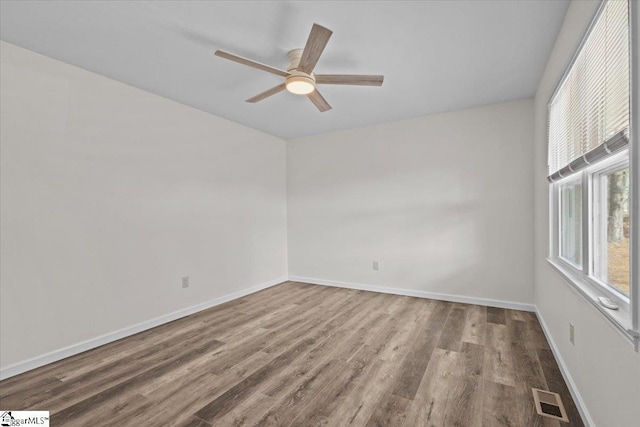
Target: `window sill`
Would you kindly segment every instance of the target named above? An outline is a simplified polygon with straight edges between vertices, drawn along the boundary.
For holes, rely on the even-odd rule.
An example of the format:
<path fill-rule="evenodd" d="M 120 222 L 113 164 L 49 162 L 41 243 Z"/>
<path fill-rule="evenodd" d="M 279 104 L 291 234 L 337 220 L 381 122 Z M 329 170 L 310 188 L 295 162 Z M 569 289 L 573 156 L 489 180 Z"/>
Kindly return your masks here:
<path fill-rule="evenodd" d="M 640 339 L 638 332 L 634 332 L 631 325 L 631 317 L 629 312 L 622 308 L 618 310 L 610 310 L 601 305 L 598 300 L 599 294 L 589 285 L 584 283 L 582 279 L 551 259 L 547 258 L 547 261 L 551 266 L 558 273 L 575 289 L 613 324 L 618 332 L 631 343 L 637 352 L 639 349 Z"/>

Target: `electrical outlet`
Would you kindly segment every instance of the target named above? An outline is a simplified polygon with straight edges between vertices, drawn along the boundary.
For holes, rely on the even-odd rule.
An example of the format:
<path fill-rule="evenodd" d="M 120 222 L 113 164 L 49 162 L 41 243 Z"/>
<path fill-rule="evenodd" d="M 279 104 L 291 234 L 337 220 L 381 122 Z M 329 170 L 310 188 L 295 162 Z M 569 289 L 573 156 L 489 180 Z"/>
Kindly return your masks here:
<path fill-rule="evenodd" d="M 182 288 L 188 288 L 189 286 L 189 277 L 187 276 L 182 278 Z"/>
<path fill-rule="evenodd" d="M 574 345 L 575 343 L 574 339 L 575 339 L 574 329 L 574 325 L 570 323 L 569 326 L 569 336 L 571 344 Z"/>
<path fill-rule="evenodd" d="M 379 269 L 379 262 L 377 261 L 373 261 L 373 269 L 374 271 L 378 271 Z"/>

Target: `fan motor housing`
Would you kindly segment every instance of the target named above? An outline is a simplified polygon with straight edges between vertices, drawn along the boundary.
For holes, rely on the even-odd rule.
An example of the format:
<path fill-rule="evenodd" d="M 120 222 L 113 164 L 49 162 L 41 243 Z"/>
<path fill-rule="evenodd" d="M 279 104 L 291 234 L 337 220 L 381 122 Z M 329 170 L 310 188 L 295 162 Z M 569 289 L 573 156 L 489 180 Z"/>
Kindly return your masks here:
<path fill-rule="evenodd" d="M 289 76 L 287 76 L 285 81 L 287 90 L 295 94 L 306 94 L 312 92 L 315 88 L 315 78 L 313 73 L 309 74 L 297 70 L 302 55 L 303 49 L 295 49 L 288 52 L 288 56 L 290 63 L 287 69 Z"/>
<path fill-rule="evenodd" d="M 287 73 L 292 71 L 297 70 L 303 51 L 302 47 L 297 49 L 294 49 L 288 52 L 287 55 L 289 59 L 290 63 L 287 69 Z"/>

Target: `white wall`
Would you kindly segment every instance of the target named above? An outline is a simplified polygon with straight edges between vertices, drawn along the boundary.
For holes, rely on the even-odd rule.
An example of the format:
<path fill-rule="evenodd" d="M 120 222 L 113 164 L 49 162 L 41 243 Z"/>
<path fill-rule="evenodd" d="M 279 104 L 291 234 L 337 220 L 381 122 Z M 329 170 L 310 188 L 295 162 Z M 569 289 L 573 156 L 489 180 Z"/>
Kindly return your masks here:
<path fill-rule="evenodd" d="M 595 425 L 600 426 L 632 427 L 640 424 L 640 354 L 635 352 L 631 346 L 595 308 L 567 284 L 560 277 L 546 262 L 549 244 L 548 183 L 546 179 L 547 166 L 547 143 L 546 139 L 547 105 L 552 93 L 568 65 L 597 9 L 599 1 L 573 1 L 569 8 L 562 28 L 535 97 L 535 150 L 534 154 L 535 164 L 534 174 L 535 190 L 535 279 L 536 305 L 559 351 L 561 357 Z M 568 338 L 569 322 L 575 325 L 575 346 L 571 345 Z"/>
<path fill-rule="evenodd" d="M 287 271 L 286 236 L 286 176 L 285 141 L 6 43 L 1 43 L 1 212 L 0 363 L 3 367 L 143 321 L 285 276 Z M 181 276 L 191 277 L 191 288 L 181 289 Z"/>
<path fill-rule="evenodd" d="M 512 102 L 287 141 L 289 276 L 380 286 L 392 288 L 533 304 L 533 200 L 531 196 L 532 182 L 532 100 Z M 380 271 L 372 271 L 373 260 L 380 261 Z"/>

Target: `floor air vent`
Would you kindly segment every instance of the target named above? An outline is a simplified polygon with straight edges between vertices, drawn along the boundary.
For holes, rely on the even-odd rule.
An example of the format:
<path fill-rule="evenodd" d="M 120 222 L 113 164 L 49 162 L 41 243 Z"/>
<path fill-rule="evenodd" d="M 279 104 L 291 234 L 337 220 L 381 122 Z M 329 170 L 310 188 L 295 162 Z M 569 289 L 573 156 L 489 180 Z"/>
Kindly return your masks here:
<path fill-rule="evenodd" d="M 559 394 L 539 389 L 533 388 L 533 394 L 537 413 L 542 416 L 565 422 L 569 421 L 564 407 Z"/>

